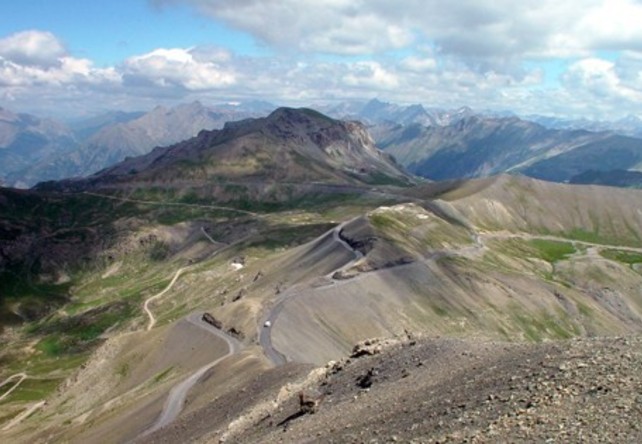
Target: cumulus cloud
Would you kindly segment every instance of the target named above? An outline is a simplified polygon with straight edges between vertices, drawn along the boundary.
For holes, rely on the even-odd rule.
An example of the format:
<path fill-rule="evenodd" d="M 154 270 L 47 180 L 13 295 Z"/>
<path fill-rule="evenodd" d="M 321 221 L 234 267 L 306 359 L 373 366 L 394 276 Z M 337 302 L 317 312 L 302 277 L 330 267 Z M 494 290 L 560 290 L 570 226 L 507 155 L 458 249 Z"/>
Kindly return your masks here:
<path fill-rule="evenodd" d="M 427 40 L 444 53 L 474 58 L 548 57 L 586 56 L 588 51 L 603 49 L 618 49 L 642 48 L 642 4 L 635 0 L 540 0 L 463 0 L 452 2 L 437 0 L 406 0 L 402 4 L 387 0 L 285 0 L 277 1 L 249 0 L 149 0 L 159 6 L 182 3 L 192 5 L 207 15 L 253 35 L 259 40 L 277 48 L 288 48 L 302 51 L 341 54 L 364 54 L 407 47 L 419 38 Z"/>
<path fill-rule="evenodd" d="M 292 48 L 309 52 L 319 52 L 348 55 L 367 54 L 407 46 L 413 39 L 412 32 L 400 23 L 391 22 L 388 17 L 382 16 L 377 8 L 370 7 L 370 3 L 362 0 L 329 0 L 324 2 L 305 0 L 262 1 L 258 0 L 232 1 L 224 0 L 150 0 L 157 5 L 184 3 L 191 4 L 209 16 L 222 20 L 234 27 L 251 33 L 258 39 L 277 48 Z"/>
<path fill-rule="evenodd" d="M 223 53 L 219 51 L 172 48 L 174 49 L 158 49 L 146 54 L 132 57 L 126 60 L 123 65 L 124 81 L 130 84 L 137 85 L 149 83 L 159 87 L 168 88 L 177 87 L 195 91 L 219 88 L 231 85 L 236 81 L 232 72 L 221 67 L 218 62 L 230 58 Z"/>
<path fill-rule="evenodd" d="M 161 48 L 132 56 L 111 67 L 98 68 L 90 60 L 73 56 L 56 36 L 46 31 L 27 31 L 0 38 L 0 95 L 5 101 L 51 103 L 54 107 L 66 102 L 80 108 L 79 102 L 122 109 L 146 109 L 158 103 L 168 104 L 190 100 L 240 100 L 257 98 L 290 105 L 307 105 L 324 101 L 379 97 L 393 101 L 451 108 L 467 105 L 477 108 L 511 109 L 523 113 L 587 114 L 594 111 L 611 115 L 637 112 L 642 102 L 642 26 L 642 3 L 631 0 L 524 0 L 518 3 L 511 0 L 445 2 L 440 0 L 407 0 L 401 4 L 387 0 L 329 0 L 322 2 L 307 0 L 149 0 L 160 5 L 179 3 L 192 5 L 215 20 L 249 33 L 274 49 L 269 57 L 243 55 L 217 46 Z M 544 75 L 542 61 L 557 67 L 566 66 L 558 81 Z M 602 51 L 609 51 L 608 61 Z"/>
<path fill-rule="evenodd" d="M 618 103 L 620 107 L 633 103 L 642 103 L 642 86 L 638 83 L 628 83 L 624 82 L 615 62 L 596 58 L 588 58 L 576 62 L 570 66 L 563 78 L 566 87 L 577 94 L 584 98 L 586 103 L 595 103 L 595 99 L 599 99 L 598 104 L 602 105 Z M 641 71 L 637 70 L 637 78 L 641 78 Z M 624 73 L 629 76 L 632 73 Z"/>
<path fill-rule="evenodd" d="M 7 61 L 24 66 L 31 66 L 47 68 L 59 65 L 59 59 L 67 55 L 65 48 L 58 38 L 51 33 L 37 30 L 29 30 L 10 35 L 0 40 L 0 56 Z"/>
<path fill-rule="evenodd" d="M 95 68 L 89 59 L 71 57 L 58 38 L 49 32 L 31 30 L 12 34 L 0 40 L 0 86 L 11 87 L 25 87 L 37 85 L 48 85 L 57 86 L 66 85 L 99 84 L 105 82 L 119 82 L 119 76 L 114 68 Z"/>
<path fill-rule="evenodd" d="M 393 89 L 399 86 L 399 81 L 395 74 L 387 70 L 377 62 L 371 61 L 363 61 L 350 65 L 350 71 L 343 79 L 346 85 L 363 88 L 385 90 Z"/>
<path fill-rule="evenodd" d="M 70 57 L 60 57 L 57 66 L 46 69 L 36 66 L 22 65 L 0 58 L 0 85 L 17 87 L 18 86 L 48 85 L 57 86 L 65 85 L 100 84 L 106 82 L 118 82 L 121 78 L 114 68 L 98 69 L 94 68 L 92 62 L 86 59 L 78 59 Z"/>

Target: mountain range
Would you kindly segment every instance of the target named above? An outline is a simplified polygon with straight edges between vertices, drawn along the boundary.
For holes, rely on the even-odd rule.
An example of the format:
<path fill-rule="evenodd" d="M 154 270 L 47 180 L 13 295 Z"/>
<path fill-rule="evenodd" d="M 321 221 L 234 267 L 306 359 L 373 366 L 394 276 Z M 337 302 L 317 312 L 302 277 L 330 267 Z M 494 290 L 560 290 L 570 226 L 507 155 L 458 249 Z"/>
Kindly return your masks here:
<path fill-rule="evenodd" d="M 29 126 L 14 124 L 0 127 L 0 140 L 6 140 L 6 153 L 20 153 L 21 157 L 12 162 L 7 162 L 1 174 L 6 184 L 23 188 L 33 186 L 37 182 L 89 175 L 129 157 L 143 154 L 158 146 L 164 146 L 191 138 L 204 129 L 221 128 L 225 122 L 263 115 L 274 108 L 269 104 L 252 102 L 245 104 L 207 107 L 198 102 L 168 108 L 159 106 L 147 113 L 133 113 L 113 112 L 66 126 L 60 123 L 51 123 L 38 133 L 39 140 L 33 136 L 34 130 Z M 44 147 L 37 151 L 28 144 L 39 143 Z M 26 121 L 41 121 L 31 116 L 23 116 Z M 8 141 L 18 139 L 10 145 Z"/>
<path fill-rule="evenodd" d="M 641 168 L 642 157 L 639 137 L 642 126 L 636 118 L 632 117 L 615 122 L 571 121 L 532 115 L 528 121 L 506 113 L 476 112 L 467 107 L 451 110 L 427 108 L 419 104 L 404 106 L 373 99 L 367 102 L 355 101 L 319 106 L 320 110 L 337 119 L 360 121 L 365 124 L 376 145 L 388 151 L 411 173 L 433 180 L 480 177 L 507 172 L 560 182 L 567 182 L 590 171 L 601 172 L 603 184 L 618 186 L 638 186 L 636 181 L 615 179 L 618 171 L 626 171 L 629 176 Z M 28 187 L 42 181 L 87 176 L 127 158 L 147 153 L 156 147 L 164 147 L 189 139 L 201 131 L 221 128 L 227 122 L 266 115 L 276 107 L 263 101 L 207 107 L 197 102 L 169 108 L 159 107 L 147 113 L 112 112 L 66 126 L 62 124 L 25 115 L 17 116 L 5 110 L 0 133 L 0 153 L 5 161 L 0 176 L 7 186 Z"/>
<path fill-rule="evenodd" d="M 244 119 L 123 161 L 84 178 L 45 182 L 29 190 L 0 188 L 0 414 L 0 441 L 16 443 L 51 442 L 337 442 L 570 440 L 580 435 L 591 441 L 640 441 L 639 369 L 642 363 L 642 190 L 553 183 L 513 174 L 432 182 L 410 175 L 374 143 L 365 124 L 332 118 L 311 109 L 278 108 L 264 117 Z M 464 116 L 439 128 L 458 134 L 521 134 L 543 141 L 559 138 L 556 132 L 512 118 Z M 578 132 L 567 144 L 580 147 L 589 133 Z M 477 148 L 485 157 L 496 159 L 494 151 Z"/>
<path fill-rule="evenodd" d="M 66 126 L 58 122 L 48 119 L 42 119 L 26 114 L 15 114 L 8 110 L 0 108 L 0 183 L 22 187 L 30 185 L 21 174 L 17 175 L 15 180 L 10 178 L 12 174 L 24 168 L 50 156 L 64 156 L 77 148 L 77 142 L 74 133 Z"/>
<path fill-rule="evenodd" d="M 453 124 L 444 126 L 402 125 L 389 125 L 375 132 L 378 146 L 395 156 L 400 163 L 413 173 L 434 180 L 481 177 L 507 172 L 521 173 L 531 177 L 560 182 L 568 181 L 585 171 L 633 170 L 642 168 L 642 140 L 607 132 L 595 133 L 583 130 L 554 130 L 515 117 L 507 118 L 484 117 L 476 115 L 464 118 Z"/>

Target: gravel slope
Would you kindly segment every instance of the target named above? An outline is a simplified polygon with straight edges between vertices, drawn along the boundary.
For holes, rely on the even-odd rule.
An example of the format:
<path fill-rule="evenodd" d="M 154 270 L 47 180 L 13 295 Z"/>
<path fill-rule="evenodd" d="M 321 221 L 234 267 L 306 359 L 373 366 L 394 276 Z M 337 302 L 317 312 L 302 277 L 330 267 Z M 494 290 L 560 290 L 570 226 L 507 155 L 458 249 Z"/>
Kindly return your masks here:
<path fill-rule="evenodd" d="M 642 338 L 637 337 L 583 339 L 539 344 L 523 344 L 447 339 L 408 339 L 388 346 L 372 345 L 369 350 L 378 354 L 346 359 L 326 367 L 326 376 L 309 385 L 304 391 L 313 396 L 323 393 L 324 397 L 315 414 L 299 414 L 298 397 L 291 396 L 265 415 L 228 437 L 227 442 L 369 442 L 642 442 Z M 173 429 L 171 439 L 164 442 L 219 442 L 224 427 L 199 437 L 187 432 L 194 429 L 188 419 Z M 238 416 L 238 406 L 215 401 L 207 408 L 219 416 L 232 409 Z M 250 394 L 269 392 L 264 384 L 283 382 L 283 379 L 256 379 Z M 249 394 L 246 406 L 252 406 Z M 241 396 L 238 403 L 246 404 Z"/>

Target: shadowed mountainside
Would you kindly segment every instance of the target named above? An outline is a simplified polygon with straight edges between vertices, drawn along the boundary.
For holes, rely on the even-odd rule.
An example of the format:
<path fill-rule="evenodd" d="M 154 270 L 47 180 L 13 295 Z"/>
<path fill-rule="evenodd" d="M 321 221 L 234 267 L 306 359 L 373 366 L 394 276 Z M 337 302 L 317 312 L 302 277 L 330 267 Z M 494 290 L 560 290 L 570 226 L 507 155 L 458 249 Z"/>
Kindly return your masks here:
<path fill-rule="evenodd" d="M 390 125 L 373 129 L 378 146 L 390 153 L 412 173 L 434 180 L 440 180 L 489 176 L 506 172 L 521 172 L 532 177 L 559 182 L 568 181 L 574 176 L 586 170 L 638 169 L 642 161 L 642 140 L 606 132 L 594 133 L 582 130 L 559 130 L 549 129 L 534 123 L 514 118 L 490 118 L 473 115 L 446 126 L 424 126 L 420 124 L 402 125 Z"/>
<path fill-rule="evenodd" d="M 43 119 L 27 114 L 15 114 L 8 110 L 0 108 L 0 183 L 5 182 L 12 185 L 24 187 L 33 184 L 24 176 L 13 177 L 15 172 L 37 163 L 41 160 L 52 155 L 68 155 L 79 146 L 75 136 L 71 130 L 61 123 L 48 119 Z"/>

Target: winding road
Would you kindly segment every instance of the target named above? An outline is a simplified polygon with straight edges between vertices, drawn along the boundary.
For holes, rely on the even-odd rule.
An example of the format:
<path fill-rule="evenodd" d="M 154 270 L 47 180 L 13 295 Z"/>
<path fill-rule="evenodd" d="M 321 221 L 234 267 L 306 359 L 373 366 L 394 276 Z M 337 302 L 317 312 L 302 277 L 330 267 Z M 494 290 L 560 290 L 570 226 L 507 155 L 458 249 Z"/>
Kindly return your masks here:
<path fill-rule="evenodd" d="M 273 344 L 271 338 L 271 331 L 274 326 L 277 319 L 283 308 L 285 303 L 294 298 L 300 294 L 296 287 L 292 287 L 281 294 L 276 300 L 274 306 L 270 309 L 262 320 L 258 327 L 259 343 L 268 359 L 276 366 L 284 365 L 287 361 L 287 357 L 276 349 Z M 326 277 L 331 278 L 336 272 L 341 271 L 352 266 L 352 265 L 363 257 L 362 253 L 352 248 L 340 235 L 345 225 L 353 220 L 349 220 L 340 224 L 332 230 L 332 235 L 333 241 L 340 244 L 355 256 L 352 260 L 327 274 Z M 264 327 L 268 321 L 270 327 Z"/>
<path fill-rule="evenodd" d="M 4 426 L 1 430 L 5 431 L 11 428 L 19 423 L 28 417 L 34 412 L 38 409 L 42 407 L 47 403 L 44 400 L 34 404 L 12 420 Z"/>
<path fill-rule="evenodd" d="M 214 361 L 203 366 L 184 380 L 176 385 L 171 389 L 162 411 L 152 426 L 143 432 L 141 436 L 148 435 L 173 422 L 181 412 L 187 395 L 190 390 L 200 379 L 206 372 L 228 357 L 238 352 L 242 349 L 242 345 L 238 340 L 209 324 L 201 320 L 202 313 L 196 312 L 184 318 L 190 323 L 211 333 L 224 340 L 228 346 L 228 352 Z"/>
<path fill-rule="evenodd" d="M 41 401 L 35 404 L 34 404 L 19 415 L 14 418 L 9 422 L 5 424 L 1 431 L 5 431 L 11 428 L 16 425 L 29 416 L 36 410 L 44 405 L 45 405 L 46 401 Z M 0 402 L 4 399 L 10 394 L 28 377 L 26 373 L 21 372 L 10 376 L 0 383 L 0 387 L 2 387 L 15 379 L 18 379 L 10 389 L 0 396 Z"/>
<path fill-rule="evenodd" d="M 178 269 L 173 278 L 166 288 L 160 292 L 153 296 L 145 300 L 143 308 L 149 318 L 149 322 L 146 330 L 149 331 L 155 326 L 156 320 L 153 314 L 149 308 L 149 304 L 155 300 L 161 297 L 171 289 L 183 271 L 190 267 L 183 267 Z"/>
<path fill-rule="evenodd" d="M 15 383 L 10 389 L 0 396 L 0 402 L 4 399 L 16 389 L 27 377 L 27 373 L 18 373 L 6 378 L 1 384 L 0 382 L 0 387 L 2 387 L 10 382 L 15 379 L 19 379 Z"/>
<path fill-rule="evenodd" d="M 262 319 L 258 327 L 259 344 L 262 348 L 266 357 L 276 366 L 284 365 L 288 360 L 286 356 L 275 348 L 271 339 L 271 332 L 286 303 L 299 295 L 302 291 L 295 285 L 283 293 L 276 299 L 273 306 Z M 486 248 L 483 240 L 496 238 L 503 239 L 513 238 L 530 239 L 541 239 L 555 241 L 568 242 L 589 247 L 618 249 L 624 251 L 642 253 L 642 248 L 601 244 L 547 235 L 534 235 L 526 233 L 482 233 L 474 232 L 473 237 L 474 245 L 467 247 L 456 253 L 465 254 L 477 253 Z M 360 252 L 352 248 L 340 235 L 345 225 L 352 221 L 348 221 L 339 225 L 332 230 L 333 240 L 339 243 L 355 255 L 354 259 L 325 276 L 335 281 L 331 278 L 337 271 L 341 271 L 350 267 L 363 256 Z M 436 260 L 449 253 L 439 252 L 430 257 L 430 260 Z M 269 327 L 264 327 L 269 322 Z"/>

